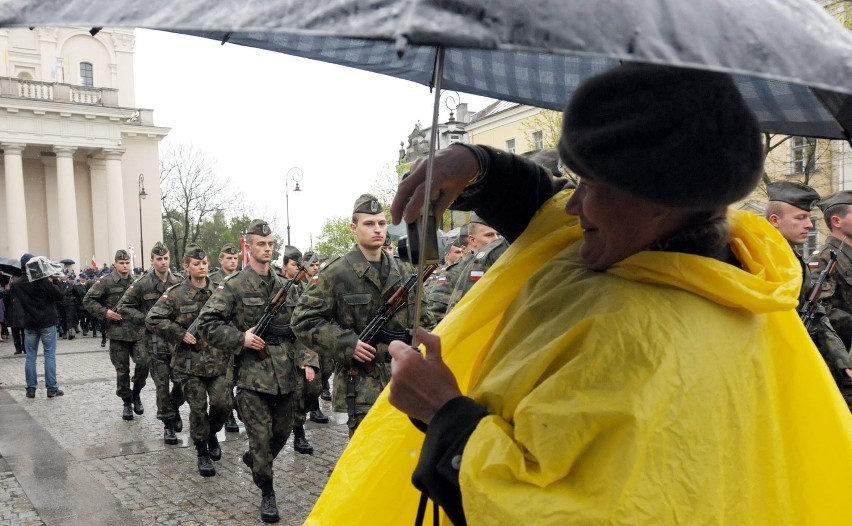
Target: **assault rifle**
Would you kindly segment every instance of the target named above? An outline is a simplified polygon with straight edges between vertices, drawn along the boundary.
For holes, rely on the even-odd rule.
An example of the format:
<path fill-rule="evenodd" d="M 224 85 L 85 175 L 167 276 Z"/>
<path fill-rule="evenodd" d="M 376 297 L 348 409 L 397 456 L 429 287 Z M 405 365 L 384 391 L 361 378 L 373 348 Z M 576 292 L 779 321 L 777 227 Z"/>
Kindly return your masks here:
<path fill-rule="evenodd" d="M 414 273 L 407 281 L 396 290 L 380 308 L 364 329 L 359 335 L 359 340 L 372 345 L 380 334 L 391 317 L 404 305 L 407 298 L 417 283 L 418 274 Z M 347 411 L 350 422 L 354 423 L 356 419 L 356 379 L 359 375 L 359 367 L 364 369 L 365 373 L 371 373 L 375 367 L 373 361 L 361 363 L 351 358 L 348 363 L 346 380 L 345 381 L 346 389 Z M 422 278 L 424 282 L 437 268 L 436 263 L 423 268 Z M 402 340 L 408 335 L 398 335 Z"/>
<path fill-rule="evenodd" d="M 284 305 L 289 291 L 293 284 L 303 279 L 307 272 L 307 268 L 311 266 L 318 256 L 314 253 L 306 265 L 297 262 L 298 271 L 276 294 L 270 301 L 265 308 L 264 312 L 257 324 L 253 333 L 262 338 L 263 338 L 269 328 L 271 323 L 275 316 Z M 268 356 L 264 349 L 256 352 L 262 361 Z"/>
<path fill-rule="evenodd" d="M 383 329 L 392 316 L 404 305 L 406 300 L 417 283 L 418 274 L 415 273 L 389 297 L 362 331 L 359 335 L 359 340 L 372 345 L 377 341 L 379 336 L 383 336 Z M 437 269 L 438 265 L 432 264 L 424 268 L 422 278 L 425 281 Z M 374 367 L 372 361 L 361 364 L 368 373 L 372 371 Z M 393 334 L 393 336 L 400 336 L 401 340 L 405 336 Z M 351 369 L 353 364 L 349 364 Z"/>
<path fill-rule="evenodd" d="M 189 333 L 197 338 L 197 326 L 199 321 L 199 317 L 196 318 L 185 331 Z M 180 346 L 181 350 L 193 352 L 197 351 L 195 344 L 189 344 L 185 342 L 181 341 Z M 188 355 L 185 361 L 185 368 L 190 370 L 191 364 L 191 355 Z"/>
<path fill-rule="evenodd" d="M 837 250 L 831 249 L 828 263 L 822 271 L 813 286 L 800 310 L 800 317 L 807 330 L 810 330 L 812 324 L 816 316 L 816 312 L 819 305 L 819 299 L 823 284 L 834 271 L 836 267 L 839 253 L 842 249 L 846 241 L 845 237 Z"/>

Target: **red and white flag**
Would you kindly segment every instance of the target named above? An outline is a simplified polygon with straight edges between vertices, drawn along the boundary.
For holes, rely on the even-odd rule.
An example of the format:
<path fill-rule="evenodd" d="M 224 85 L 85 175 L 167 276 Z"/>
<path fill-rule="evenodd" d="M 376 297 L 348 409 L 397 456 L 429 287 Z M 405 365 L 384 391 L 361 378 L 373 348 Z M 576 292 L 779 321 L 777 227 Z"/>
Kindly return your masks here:
<path fill-rule="evenodd" d="M 470 273 L 469 279 L 474 282 L 477 281 L 483 276 L 484 272 L 476 270 L 472 270 Z"/>
<path fill-rule="evenodd" d="M 242 259 L 242 268 L 244 268 L 248 265 L 250 260 L 250 256 L 245 238 L 241 236 L 240 240 Z"/>
<path fill-rule="evenodd" d="M 97 265 L 95 255 L 93 255 L 90 261 L 90 263 L 91 267 L 96 269 L 98 268 Z"/>

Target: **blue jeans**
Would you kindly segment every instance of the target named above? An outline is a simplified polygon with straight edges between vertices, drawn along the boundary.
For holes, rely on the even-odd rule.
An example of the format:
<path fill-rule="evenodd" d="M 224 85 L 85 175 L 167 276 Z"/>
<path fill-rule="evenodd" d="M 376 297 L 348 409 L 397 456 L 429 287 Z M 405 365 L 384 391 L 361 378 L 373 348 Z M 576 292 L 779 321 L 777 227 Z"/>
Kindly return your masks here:
<path fill-rule="evenodd" d="M 57 388 L 56 368 L 56 347 L 57 337 L 56 326 L 49 326 L 51 327 L 35 330 L 29 329 L 25 329 L 24 334 L 24 345 L 26 353 L 25 371 L 26 383 L 27 389 L 35 389 L 38 384 L 36 369 L 36 360 L 38 349 L 39 340 L 41 340 L 44 350 L 44 366 L 45 384 L 48 389 L 53 389 Z"/>

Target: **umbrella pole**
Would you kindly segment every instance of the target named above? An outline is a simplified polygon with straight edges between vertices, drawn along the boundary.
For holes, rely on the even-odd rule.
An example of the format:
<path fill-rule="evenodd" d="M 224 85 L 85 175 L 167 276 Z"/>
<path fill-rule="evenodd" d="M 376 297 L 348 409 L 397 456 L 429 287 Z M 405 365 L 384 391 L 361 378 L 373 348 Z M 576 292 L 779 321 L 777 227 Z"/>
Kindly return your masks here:
<path fill-rule="evenodd" d="M 421 222 L 421 231 L 419 235 L 419 253 L 421 257 L 417 269 L 418 275 L 415 304 L 414 330 L 412 334 L 412 346 L 416 348 L 419 344 L 416 337 L 416 329 L 420 326 L 421 312 L 421 305 L 424 287 L 423 276 L 426 241 L 428 235 L 437 236 L 437 232 L 428 232 L 429 223 L 428 219 L 430 210 L 432 206 L 431 191 L 435 151 L 438 137 L 438 121 L 445 51 L 442 46 L 438 46 L 435 61 L 433 84 L 434 88 L 434 99 L 428 158 L 428 165 L 425 182 L 426 193 L 424 199 Z"/>

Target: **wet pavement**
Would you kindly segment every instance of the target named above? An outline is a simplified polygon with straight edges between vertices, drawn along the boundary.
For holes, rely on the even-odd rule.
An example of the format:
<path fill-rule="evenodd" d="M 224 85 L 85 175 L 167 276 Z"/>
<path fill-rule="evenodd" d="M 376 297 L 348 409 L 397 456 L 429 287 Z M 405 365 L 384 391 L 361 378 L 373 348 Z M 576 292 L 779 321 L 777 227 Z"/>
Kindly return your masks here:
<path fill-rule="evenodd" d="M 24 355 L 13 355 L 14 348 L 9 339 L 0 344 L 0 526 L 11 525 L 132 524 L 149 525 L 262 524 L 259 517 L 260 495 L 240 457 L 249 445 L 242 425 L 239 433 L 218 433 L 223 453 L 214 477 L 204 478 L 197 473 L 195 449 L 188 438 L 189 416 L 187 404 L 180 409 L 185 426 L 175 447 L 163 444 L 161 423 L 157 420 L 154 387 L 151 379 L 141 393 L 146 412 L 132 421 L 121 420 L 122 401 L 115 395 L 115 375 L 107 350 L 100 347 L 100 338 L 78 336 L 75 340 L 58 341 L 57 378 L 66 395 L 48 400 L 44 386 L 42 355 L 38 360 L 39 387 L 34 400 L 25 398 Z M 330 402 L 321 401 L 323 411 L 332 418 L 329 424 L 306 423 L 307 436 L 315 450 L 313 456 L 294 453 L 290 441 L 275 462 L 275 488 L 282 525 L 303 524 L 348 440 L 345 414 L 331 413 Z"/>

